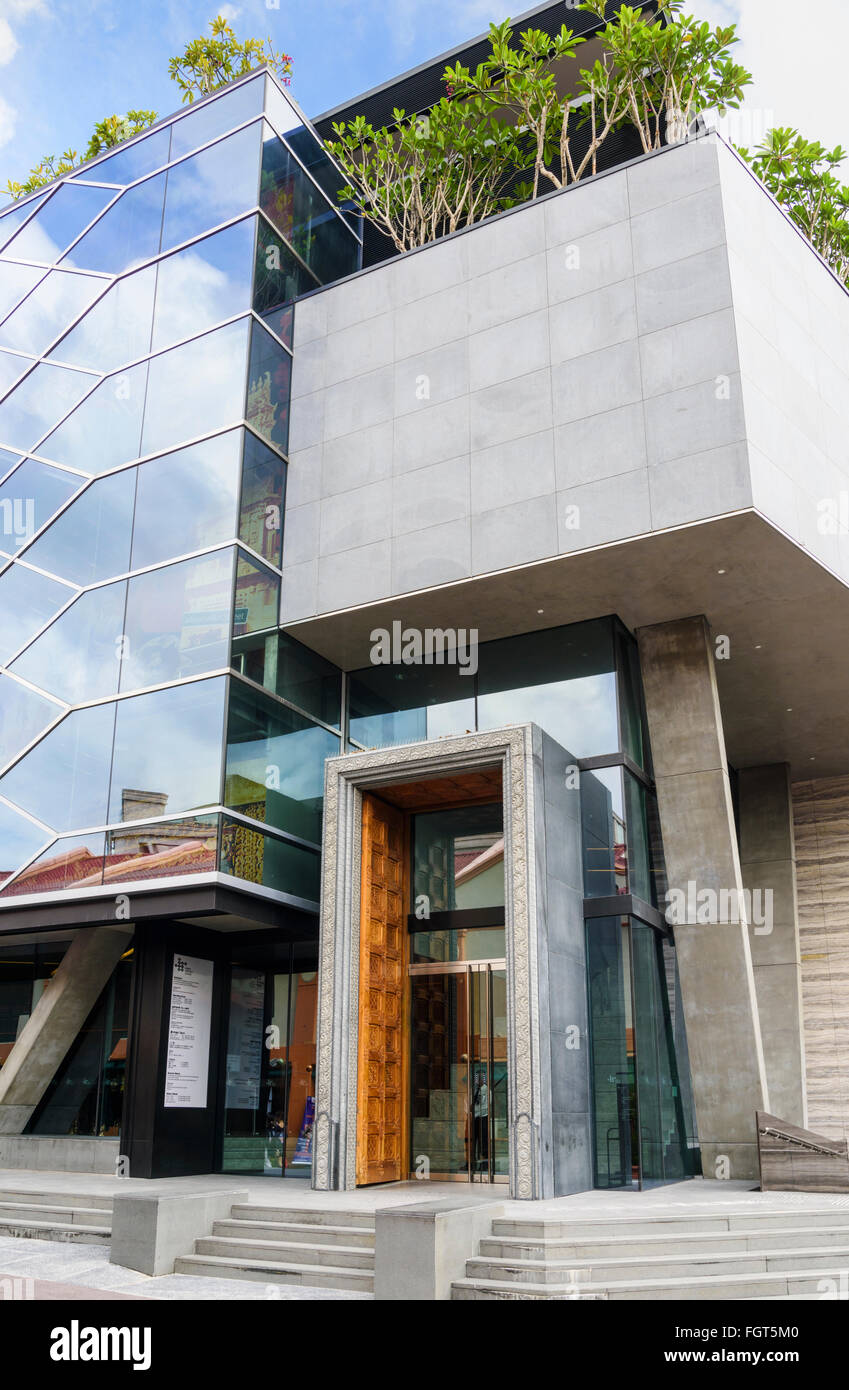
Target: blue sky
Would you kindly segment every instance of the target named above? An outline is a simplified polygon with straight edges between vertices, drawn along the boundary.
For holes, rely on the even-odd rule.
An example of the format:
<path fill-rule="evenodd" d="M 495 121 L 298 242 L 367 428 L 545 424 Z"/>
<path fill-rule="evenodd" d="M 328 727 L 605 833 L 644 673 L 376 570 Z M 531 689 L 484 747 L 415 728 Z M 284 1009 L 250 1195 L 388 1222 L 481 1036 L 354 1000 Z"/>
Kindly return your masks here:
<path fill-rule="evenodd" d="M 0 186 L 24 173 L 45 153 L 84 148 L 93 125 L 101 117 L 133 107 L 154 108 L 163 116 L 176 108 L 179 93 L 167 76 L 167 60 L 203 30 L 217 9 L 213 0 L 0 0 Z M 241 36 L 269 34 L 276 47 L 292 54 L 294 61 L 293 93 L 312 116 L 484 30 L 490 21 L 531 7 L 502 0 L 278 0 L 243 0 L 221 6 Z M 749 105 L 759 123 L 795 124 L 827 142 L 849 144 L 849 123 L 845 111 L 843 62 L 849 46 L 849 3 L 845 0 L 821 0 L 812 8 L 819 30 L 831 34 L 815 61 L 806 65 L 791 34 L 800 12 L 799 0 L 691 0 L 687 8 L 712 21 L 739 22 L 744 42 L 736 55 L 757 75 Z M 741 144 L 750 138 L 746 128 L 739 135 Z"/>

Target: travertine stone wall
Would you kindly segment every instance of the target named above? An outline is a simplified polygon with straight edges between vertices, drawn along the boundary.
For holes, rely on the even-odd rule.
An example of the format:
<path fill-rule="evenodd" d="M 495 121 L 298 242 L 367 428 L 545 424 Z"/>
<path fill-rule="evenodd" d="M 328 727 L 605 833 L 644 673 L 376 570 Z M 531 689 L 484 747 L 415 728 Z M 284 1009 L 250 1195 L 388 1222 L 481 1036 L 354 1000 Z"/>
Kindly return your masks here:
<path fill-rule="evenodd" d="M 798 907 L 799 913 L 809 1127 L 828 1136 L 849 1139 L 849 776 L 799 782 L 792 787 L 796 843 Z"/>

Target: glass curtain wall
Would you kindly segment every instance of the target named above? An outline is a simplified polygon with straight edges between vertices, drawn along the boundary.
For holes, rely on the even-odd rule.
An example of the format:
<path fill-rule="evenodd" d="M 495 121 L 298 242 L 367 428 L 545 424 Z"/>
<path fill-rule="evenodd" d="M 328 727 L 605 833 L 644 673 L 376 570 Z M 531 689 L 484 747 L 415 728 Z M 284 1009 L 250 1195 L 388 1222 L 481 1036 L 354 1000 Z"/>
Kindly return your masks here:
<path fill-rule="evenodd" d="M 39 999 L 47 982 L 52 978 L 70 944 L 67 940 L 24 945 L 0 943 L 0 1068 L 6 1060 L 13 1046 Z"/>
<path fill-rule="evenodd" d="M 310 753 L 310 789 L 293 790 L 295 747 L 338 749 L 340 714 L 333 711 L 333 672 L 309 666 L 277 636 L 291 371 L 292 298 L 357 268 L 361 255 L 357 231 L 335 206 L 334 167 L 307 123 L 270 75 L 260 74 L 199 103 L 21 205 L 0 212 L 0 797 L 0 880 L 4 897 L 222 868 L 314 901 L 318 891 L 316 861 L 298 841 L 315 846 L 320 805 Z M 237 815 L 221 823 L 230 662 L 234 688 L 241 676 L 265 686 L 285 723 L 292 688 L 301 699 L 306 723 L 292 727 L 275 805 L 311 806 L 309 822 L 244 829 Z M 234 811 L 246 804 L 237 788 Z"/>

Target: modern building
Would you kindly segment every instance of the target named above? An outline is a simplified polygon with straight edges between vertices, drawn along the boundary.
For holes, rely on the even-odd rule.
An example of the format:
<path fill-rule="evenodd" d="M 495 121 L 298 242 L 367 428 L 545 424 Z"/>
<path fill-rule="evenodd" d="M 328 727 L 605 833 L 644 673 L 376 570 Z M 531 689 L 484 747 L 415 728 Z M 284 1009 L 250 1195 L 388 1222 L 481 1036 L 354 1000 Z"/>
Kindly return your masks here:
<path fill-rule="evenodd" d="M 445 56 L 310 124 L 268 70 L 253 73 L 0 214 L 0 1165 L 133 1174 L 280 1173 L 326 1191 L 418 1177 L 498 1184 L 523 1199 L 708 1176 L 755 1178 L 757 1110 L 838 1139 L 849 1137 L 849 828 L 849 723 L 844 635 L 849 637 L 849 308 L 846 290 L 727 143 L 707 132 L 647 156 L 622 135 L 594 177 L 401 256 L 336 201 L 339 174 L 322 145 L 333 120 L 363 111 L 375 124 L 438 99 Z M 560 26 L 563 6 L 546 5 L 533 22 Z M 482 39 L 447 56 L 479 61 Z"/>

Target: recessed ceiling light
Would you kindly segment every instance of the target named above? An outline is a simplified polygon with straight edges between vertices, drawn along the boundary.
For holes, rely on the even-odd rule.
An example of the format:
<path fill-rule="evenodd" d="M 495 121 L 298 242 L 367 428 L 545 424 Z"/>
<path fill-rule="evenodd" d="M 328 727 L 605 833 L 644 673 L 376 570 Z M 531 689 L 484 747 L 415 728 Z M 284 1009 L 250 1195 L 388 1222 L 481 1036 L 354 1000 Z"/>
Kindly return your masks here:
<path fill-rule="evenodd" d="M 786 713 L 787 712 L 793 712 L 793 707 L 787 707 Z"/>
<path fill-rule="evenodd" d="M 761 650 L 762 648 L 762 644 L 758 644 L 755 646 L 755 650 Z"/>
<path fill-rule="evenodd" d="M 724 569 L 720 569 L 716 572 L 720 575 L 724 575 L 728 572 Z"/>
<path fill-rule="evenodd" d="M 545 614 L 544 613 L 545 609 L 538 609 L 537 611 L 539 615 Z"/>

